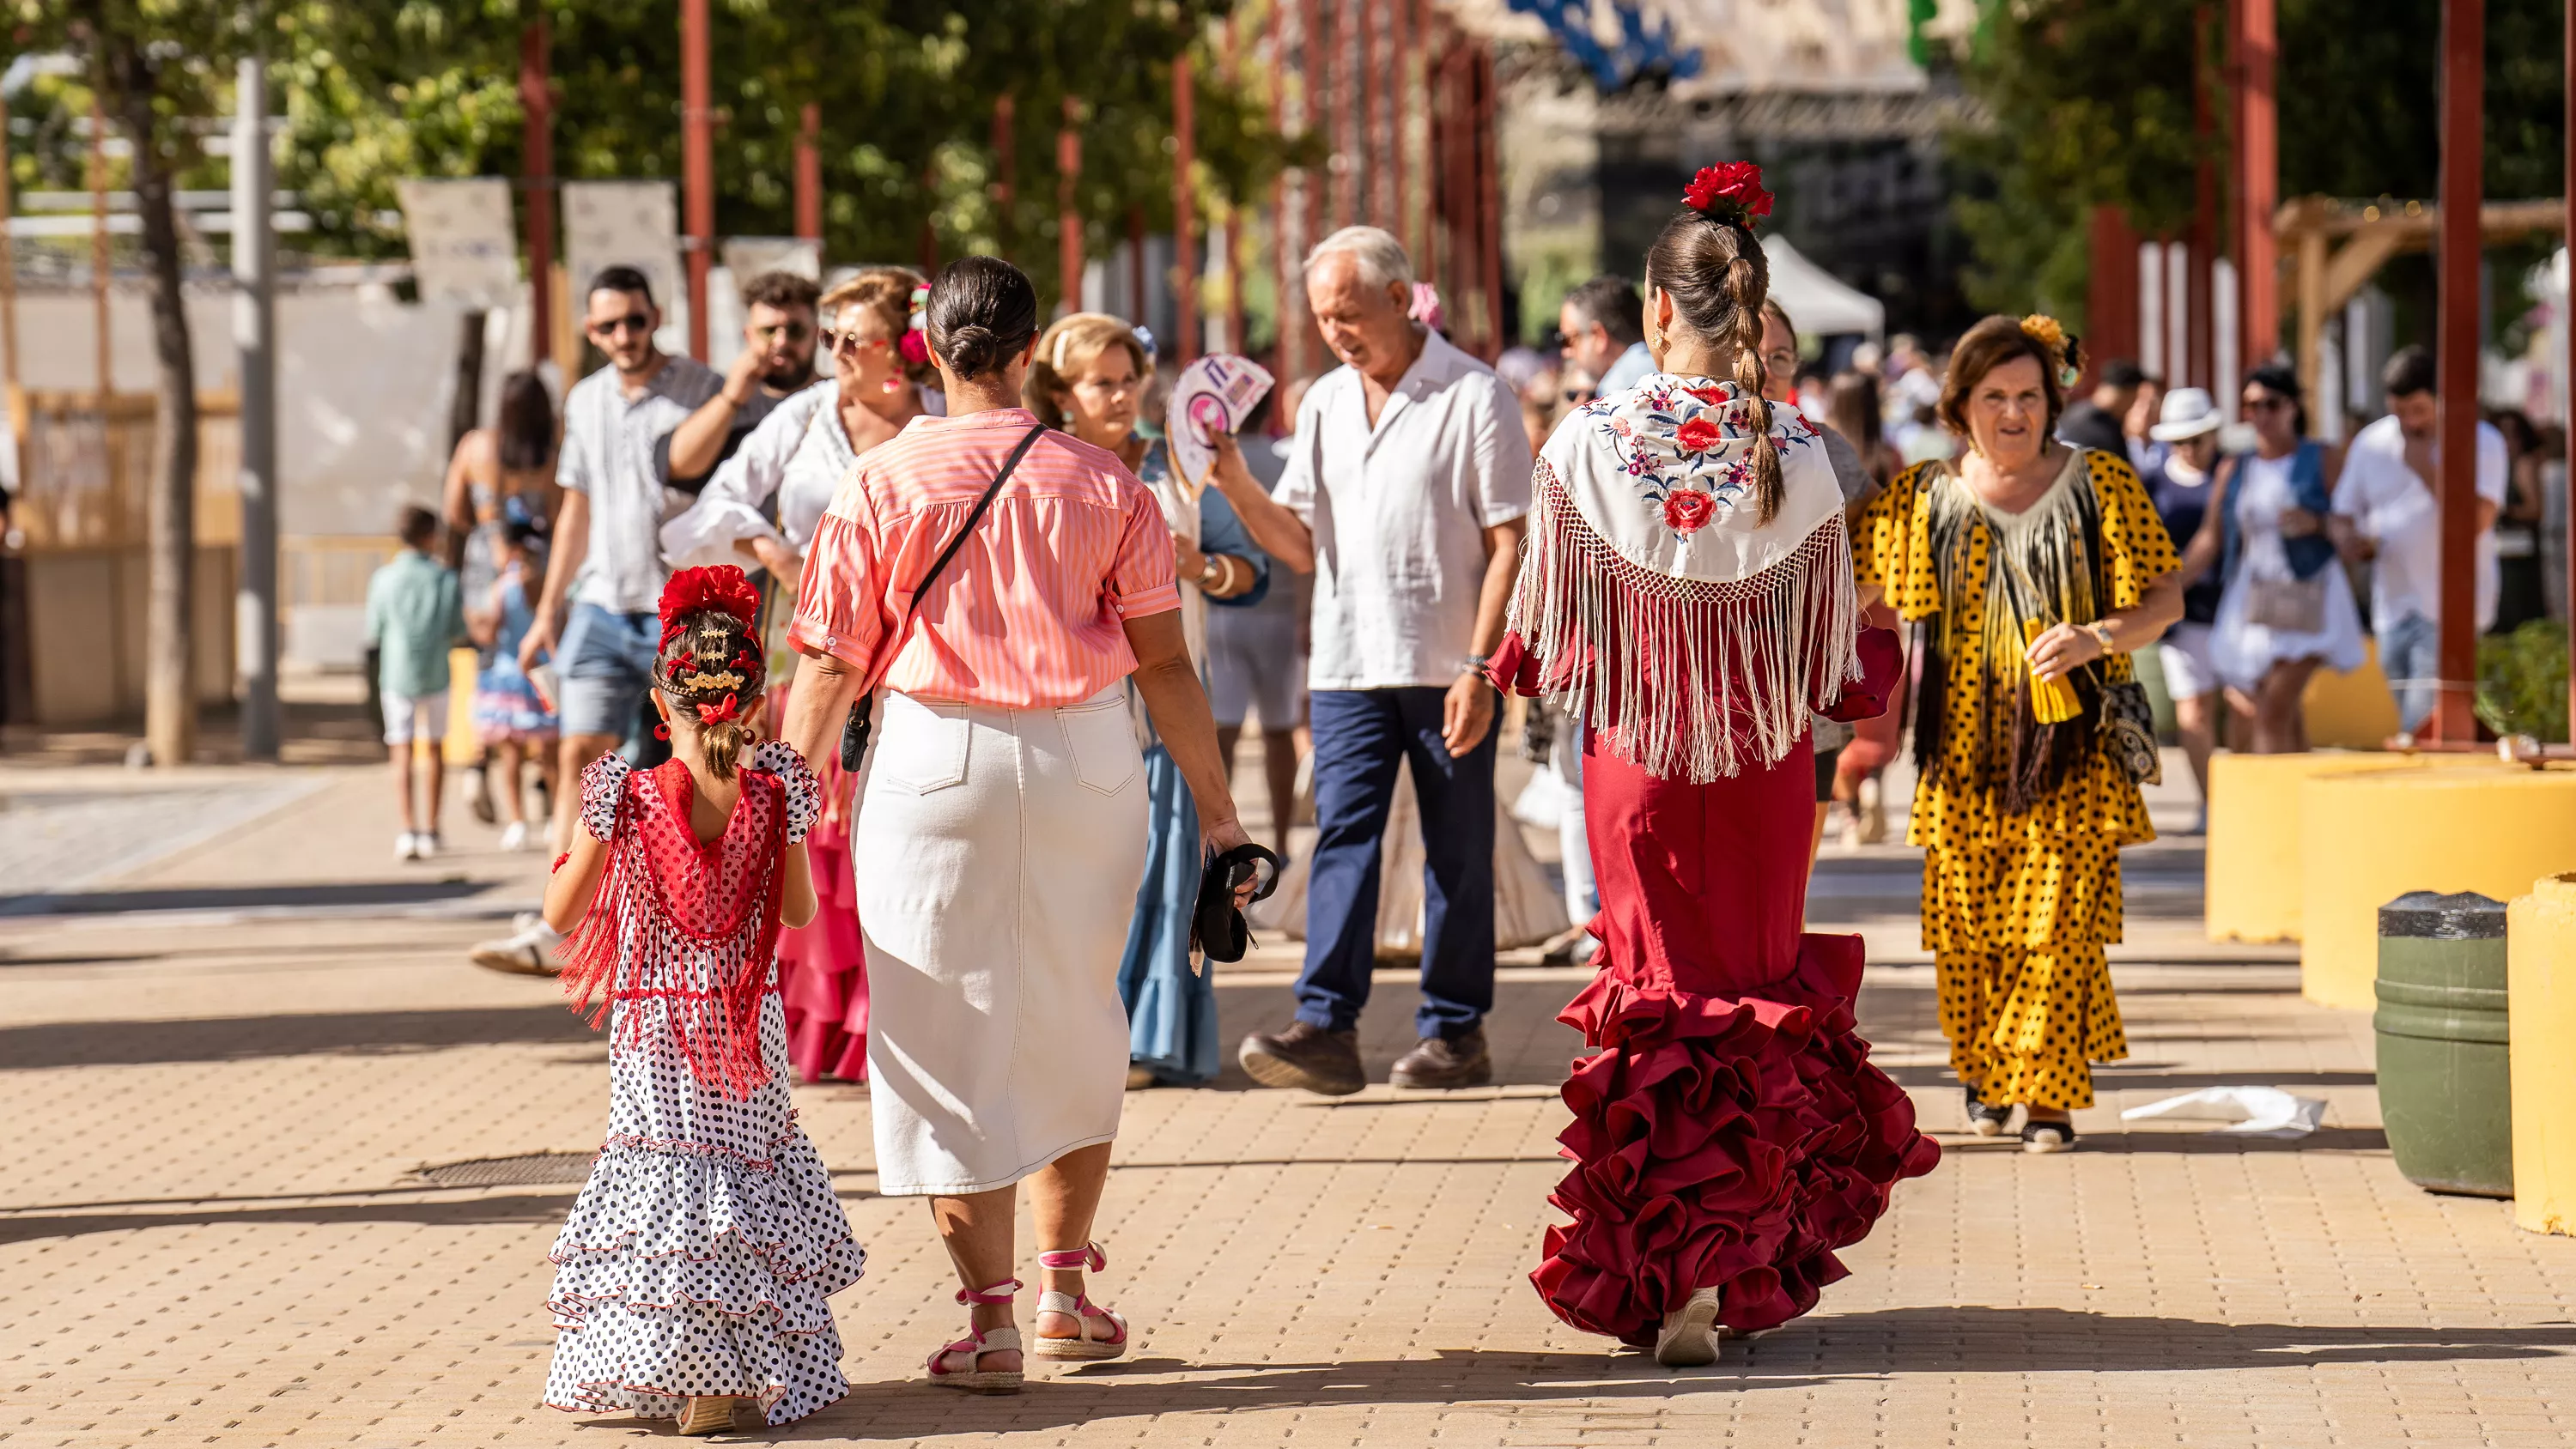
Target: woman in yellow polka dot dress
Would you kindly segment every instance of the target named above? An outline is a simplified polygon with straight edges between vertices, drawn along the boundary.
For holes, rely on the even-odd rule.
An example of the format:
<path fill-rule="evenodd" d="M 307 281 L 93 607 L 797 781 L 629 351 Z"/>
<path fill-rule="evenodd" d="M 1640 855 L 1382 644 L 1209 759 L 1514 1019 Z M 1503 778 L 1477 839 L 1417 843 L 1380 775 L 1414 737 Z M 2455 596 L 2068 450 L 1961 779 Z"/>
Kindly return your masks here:
<path fill-rule="evenodd" d="M 2116 750 L 2105 690 L 2132 680 L 2129 653 L 2153 641 L 2183 613 L 2175 549 L 2128 461 L 2053 440 L 2072 351 L 2053 319 L 1995 317 L 1978 322 L 1956 346 L 1938 412 L 1968 446 L 1962 459 L 1915 466 L 1866 506 L 1854 541 L 1857 576 L 1918 628 L 1926 657 L 1915 733 L 1919 780 L 1908 840 L 1924 849 L 1923 942 L 1935 954 L 1941 1022 L 1977 1134 L 1997 1135 L 2021 1104 L 2026 1151 L 2064 1151 L 2075 1144 L 2069 1110 L 2093 1105 L 2090 1063 L 2128 1055 L 2103 949 L 2122 935 L 2119 847 L 2155 838 L 2138 785 Z"/>

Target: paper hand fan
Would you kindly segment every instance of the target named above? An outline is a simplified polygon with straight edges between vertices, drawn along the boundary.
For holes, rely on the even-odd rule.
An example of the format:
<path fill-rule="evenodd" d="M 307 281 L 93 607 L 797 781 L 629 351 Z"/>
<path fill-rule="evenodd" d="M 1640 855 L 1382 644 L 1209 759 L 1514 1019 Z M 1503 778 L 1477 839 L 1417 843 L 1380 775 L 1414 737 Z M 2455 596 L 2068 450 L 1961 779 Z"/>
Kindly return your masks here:
<path fill-rule="evenodd" d="M 1172 387 L 1166 425 L 1174 471 L 1193 495 L 1206 486 L 1214 459 L 1214 434 L 1236 432 L 1273 385 L 1272 375 L 1249 358 L 1231 354 L 1209 354 L 1184 367 Z"/>

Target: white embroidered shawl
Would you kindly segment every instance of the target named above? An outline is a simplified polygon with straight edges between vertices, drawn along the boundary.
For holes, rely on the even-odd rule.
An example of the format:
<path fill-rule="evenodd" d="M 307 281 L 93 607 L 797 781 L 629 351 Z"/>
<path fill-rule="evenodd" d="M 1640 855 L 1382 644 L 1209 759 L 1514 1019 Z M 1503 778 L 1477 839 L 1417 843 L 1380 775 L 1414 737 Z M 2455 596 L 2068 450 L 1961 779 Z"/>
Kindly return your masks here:
<path fill-rule="evenodd" d="M 1702 783 L 1737 774 L 1748 759 L 1766 766 L 1783 758 L 1809 729 L 1809 710 L 1830 707 L 1859 673 L 1855 649 L 1858 614 L 1842 498 L 1820 437 L 1790 405 L 1772 407 L 1771 433 L 1782 467 L 1781 503 L 1773 520 L 1758 524 L 1753 494 L 1751 404 L 1733 383 L 1657 372 L 1632 389 L 1578 409 L 1560 424 L 1535 465 L 1533 520 L 1509 615 L 1518 683 L 1550 697 L 1600 732 L 1611 751 L 1659 776 Z"/>

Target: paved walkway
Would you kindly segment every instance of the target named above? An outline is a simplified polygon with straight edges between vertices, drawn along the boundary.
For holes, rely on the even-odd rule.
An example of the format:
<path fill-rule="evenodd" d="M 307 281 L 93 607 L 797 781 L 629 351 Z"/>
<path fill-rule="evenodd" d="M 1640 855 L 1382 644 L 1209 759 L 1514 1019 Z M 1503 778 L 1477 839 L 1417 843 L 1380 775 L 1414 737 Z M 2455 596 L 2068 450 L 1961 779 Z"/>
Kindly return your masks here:
<path fill-rule="evenodd" d="M 1514 1446 L 2553 1445 L 2576 1441 L 2576 1241 L 2516 1233 L 2499 1203 L 2423 1195 L 2395 1174 L 2378 1127 L 2366 1017 L 2303 1006 L 2278 956 L 2198 948 L 2188 840 L 2138 853 L 2141 892 L 2162 892 L 2116 971 L 2136 1056 L 2109 1073 L 2081 1153 L 2045 1160 L 1957 1134 L 1926 966 L 1908 964 L 1904 852 L 1828 858 L 1816 915 L 1867 929 L 1880 956 L 1859 1009 L 1882 1062 L 1910 1089 L 1948 1154 L 1932 1176 L 1910 1183 L 1817 1313 L 1703 1371 L 1672 1373 L 1557 1324 L 1528 1288 L 1565 1115 L 1552 1090 L 1577 1040 L 1551 1019 L 1581 975 L 1528 964 L 1505 968 L 1494 1025 L 1501 1084 L 1452 1097 L 1375 1088 L 1338 1102 L 1224 1082 L 1132 1096 L 1100 1233 L 1113 1261 L 1099 1288 L 1143 1329 L 1133 1361 L 1047 1375 L 1018 1398 L 962 1399 L 916 1383 L 921 1357 L 963 1327 L 922 1208 L 873 1196 L 865 1091 L 840 1084 L 799 1090 L 799 1107 L 872 1254 L 868 1278 L 836 1300 L 854 1394 L 779 1439 L 933 1444 Z M 0 889 L 0 1445 L 609 1444 L 649 1431 L 537 1408 L 549 1347 L 544 1253 L 576 1181 L 445 1187 L 421 1168 L 594 1147 L 605 1107 L 604 1050 L 540 983 L 469 970 L 459 949 L 533 898 L 543 861 L 462 849 L 424 868 L 392 863 L 377 770 L 214 771 L 171 807 L 205 837 L 156 854 L 71 796 L 141 788 L 118 770 L 0 768 L 11 810 L 91 813 L 81 851 L 124 851 L 112 880 L 56 865 Z M 2272 1083 L 2329 1100 L 2325 1129 L 2290 1142 L 2226 1139 L 2178 1122 L 2121 1130 L 2118 1107 L 2229 1081 Z M 1284 1019 L 1294 957 L 1269 949 L 1219 981 L 1228 1034 Z M 1380 1071 L 1406 1044 L 1409 990 L 1385 972 L 1364 1046 Z M 287 786 L 310 791 L 280 805 L 238 796 Z"/>

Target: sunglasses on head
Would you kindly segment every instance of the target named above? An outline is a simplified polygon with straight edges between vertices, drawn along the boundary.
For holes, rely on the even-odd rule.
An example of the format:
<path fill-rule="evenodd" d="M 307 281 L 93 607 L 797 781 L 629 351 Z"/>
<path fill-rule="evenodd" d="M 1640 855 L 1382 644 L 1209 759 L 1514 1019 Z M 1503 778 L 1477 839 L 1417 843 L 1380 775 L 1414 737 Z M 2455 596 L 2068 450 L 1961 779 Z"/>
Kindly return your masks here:
<path fill-rule="evenodd" d="M 591 323 L 590 327 L 593 332 L 603 335 L 614 335 L 622 331 L 648 332 L 652 330 L 649 314 L 638 312 L 605 321 Z"/>

